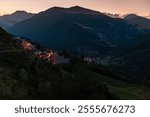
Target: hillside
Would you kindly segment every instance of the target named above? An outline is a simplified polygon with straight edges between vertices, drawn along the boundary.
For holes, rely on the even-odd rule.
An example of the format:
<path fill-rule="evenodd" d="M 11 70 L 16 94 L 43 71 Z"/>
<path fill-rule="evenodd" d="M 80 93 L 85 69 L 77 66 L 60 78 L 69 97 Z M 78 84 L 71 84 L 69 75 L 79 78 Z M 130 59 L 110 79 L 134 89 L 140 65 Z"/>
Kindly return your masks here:
<path fill-rule="evenodd" d="M 88 64 L 81 59 L 71 58 L 71 64 L 62 65 L 64 64 L 58 65 L 54 65 L 44 60 L 38 59 L 32 51 L 24 50 L 18 41 L 20 41 L 15 39 L 9 34 L 2 29 L 0 29 L 0 43 L 1 44 L 0 55 L 0 99 L 149 99 L 149 88 L 138 83 L 138 82 L 131 79 L 126 79 L 122 76 L 113 72 L 104 66 L 92 64 Z M 8 51 L 5 50 L 12 50 Z M 147 92 L 144 91 L 147 90 Z"/>
<path fill-rule="evenodd" d="M 142 27 L 143 28 L 145 28 L 150 29 L 150 19 L 145 18 L 134 14 L 130 14 L 126 16 L 125 15 L 124 19 L 136 24 Z"/>
<path fill-rule="evenodd" d="M 133 46 L 127 49 L 127 53 L 113 59 L 112 58 L 111 64 L 113 67 L 113 69 L 116 69 L 122 71 L 131 75 L 138 79 L 142 80 L 145 79 L 149 79 L 150 73 L 149 74 L 150 65 L 149 67 L 150 62 L 149 64 L 150 56 L 150 33 L 146 33 L 146 34 L 141 35 L 137 38 L 136 42 L 132 45 Z"/>
<path fill-rule="evenodd" d="M 32 41 L 36 41 L 43 45 L 43 46 L 50 47 L 57 49 L 63 48 L 66 49 L 72 53 L 83 55 L 88 55 L 97 56 L 110 53 L 114 50 L 120 49 L 128 47 L 128 43 L 140 33 L 144 31 L 139 29 L 136 25 L 129 23 L 126 21 L 122 19 L 116 18 L 112 18 L 107 16 L 102 13 L 77 6 L 74 7 L 68 8 L 64 8 L 54 7 L 47 10 L 36 15 L 32 18 L 19 23 L 15 25 L 8 29 L 9 32 L 13 34 L 23 36 L 28 38 L 32 40 Z"/>
<path fill-rule="evenodd" d="M 7 29 L 15 24 L 16 24 L 22 21 L 30 18 L 34 16 L 34 14 L 25 12 L 26 11 L 17 11 L 13 13 L 12 14 L 0 16 L 0 27 L 5 28 L 3 29 Z"/>
<path fill-rule="evenodd" d="M 29 52 L 25 50 L 17 52 L 6 52 L 6 50 L 14 50 L 14 46 L 16 51 L 22 49 L 20 45 L 18 45 L 17 40 L 14 40 L 11 35 L 10 35 L 4 31 L 5 30 L 0 29 L 0 42 L 1 46 L 0 57 L 0 90 L 1 94 L 0 95 L 0 99 L 111 99 L 112 97 L 107 88 L 103 83 L 95 81 L 97 80 L 97 79 L 93 77 L 93 73 L 86 72 L 85 74 L 81 75 L 82 71 L 78 70 L 76 71 L 75 65 L 74 67 L 69 65 L 65 66 L 54 66 L 50 63 L 45 62 L 47 61 L 42 61 L 35 57 L 35 55 L 31 52 Z M 81 66 L 81 70 L 85 70 L 82 68 Z M 88 78 L 85 77 L 88 76 Z"/>

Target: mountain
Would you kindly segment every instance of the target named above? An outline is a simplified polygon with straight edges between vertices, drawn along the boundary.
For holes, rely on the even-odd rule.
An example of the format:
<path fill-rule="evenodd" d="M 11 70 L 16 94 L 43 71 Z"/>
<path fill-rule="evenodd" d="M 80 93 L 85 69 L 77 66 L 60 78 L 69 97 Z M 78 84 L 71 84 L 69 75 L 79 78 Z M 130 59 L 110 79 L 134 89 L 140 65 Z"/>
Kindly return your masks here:
<path fill-rule="evenodd" d="M 137 80 L 122 73 L 114 72 L 110 69 L 101 65 L 92 64 L 88 64 L 82 60 L 82 58 L 71 57 L 71 63 L 69 64 L 53 65 L 50 63 L 37 58 L 34 53 L 35 52 L 24 50 L 23 49 L 19 40 L 14 36 L 7 33 L 7 32 L 0 28 L 0 87 L 0 99 L 30 99 L 60 99 L 67 99 L 71 100 L 84 99 L 150 99 L 150 93 L 149 95 L 150 90 L 148 81 L 142 82 Z"/>
<path fill-rule="evenodd" d="M 150 14 L 148 16 L 144 16 L 148 19 L 150 19 Z"/>
<path fill-rule="evenodd" d="M 139 16 L 134 14 L 130 14 L 126 16 L 125 15 L 124 19 L 136 24 L 142 27 L 142 28 L 146 28 L 150 29 L 150 19 L 148 19 L 144 17 Z"/>
<path fill-rule="evenodd" d="M 119 14 L 115 14 L 104 12 L 102 13 L 110 17 L 115 18 L 121 18 Z"/>
<path fill-rule="evenodd" d="M 123 48 L 127 48 L 128 47 L 128 43 L 136 36 L 144 30 L 141 29 L 140 31 L 139 27 L 125 20 L 117 18 L 112 18 L 103 14 L 99 12 L 84 8 L 78 6 L 74 6 L 76 7 L 66 8 L 54 7 L 42 12 L 27 20 L 21 22 L 9 28 L 8 31 L 13 34 L 22 36 L 38 42 L 42 44 L 44 46 L 53 48 L 58 49 L 63 48 L 74 53 L 78 53 L 81 55 L 91 55 L 98 56 L 109 52 Z"/>
<path fill-rule="evenodd" d="M 7 29 L 15 24 L 27 19 L 28 19 L 34 16 L 34 14 L 25 12 L 26 11 L 17 11 L 9 15 L 6 15 L 0 16 L 0 26 L 5 29 Z"/>
<path fill-rule="evenodd" d="M 149 78 L 150 74 L 149 72 L 150 66 L 149 67 L 150 61 L 149 63 L 150 55 L 150 47 L 149 49 L 141 50 L 126 54 L 126 55 L 116 58 L 115 58 L 111 61 L 111 65 L 113 69 L 114 70 L 115 70 L 126 73 L 130 76 L 135 77 L 137 79 L 142 80 L 140 81 L 146 80 L 144 81 L 150 80 Z"/>
<path fill-rule="evenodd" d="M 18 42 L 19 40 L 15 39 L 13 35 L 8 34 L 7 32 L 0 28 L 0 87 L 0 99 L 40 99 L 149 99 L 149 97 L 143 97 L 148 93 L 145 93 L 143 89 L 138 88 L 139 86 L 135 84 L 134 86 L 127 81 L 122 80 L 120 76 L 116 75 L 103 66 L 98 66 L 86 64 L 85 62 L 76 59 L 76 61 L 70 64 L 62 65 L 53 65 L 45 61 L 39 60 L 41 59 L 36 58 L 33 52 L 24 50 Z M 137 94 L 139 90 L 142 94 Z M 124 93 L 129 89 L 128 93 Z M 139 89 L 136 92 L 135 89 Z M 134 94 L 131 93 L 134 91 Z"/>
<path fill-rule="evenodd" d="M 131 48 L 128 48 L 128 52 L 127 53 L 123 55 L 112 59 L 111 62 L 110 62 L 113 69 L 116 69 L 125 73 L 127 73 L 132 76 L 136 78 L 141 80 L 146 79 L 144 80 L 149 79 L 150 79 L 150 71 L 149 73 L 150 65 L 149 67 L 150 61 L 149 62 L 150 56 L 150 33 L 146 33 L 146 34 L 141 35 L 138 37 L 137 38 L 135 42 L 132 46 Z"/>
<path fill-rule="evenodd" d="M 13 50 L 14 48 L 18 48 L 19 50 L 20 46 L 16 43 L 15 44 L 15 40 L 14 40 L 12 35 L 9 34 L 4 30 L 0 27 L 0 53 L 3 53 L 1 51 L 9 50 Z M 1 59 L 3 57 L 1 56 L 0 56 Z"/>
<path fill-rule="evenodd" d="M 2 29 L 0 27 L 0 90 L 1 94 L 0 95 L 0 99 L 110 99 L 112 98 L 110 93 L 105 85 L 99 81 L 96 82 L 96 81 L 92 79 L 96 76 L 88 74 L 85 73 L 82 77 L 81 73 L 82 71 L 79 70 L 74 72 L 75 68 L 72 66 L 68 65 L 63 67 L 64 66 L 54 66 L 50 63 L 43 61 L 34 57 L 36 56 L 31 52 L 24 50 L 23 49 L 20 45 L 16 39 L 14 39 L 14 36 L 9 34 Z M 91 76 L 91 78 L 86 78 L 86 75 Z M 85 68 L 77 67 L 83 69 Z M 93 85 L 94 82 L 94 87 Z"/>

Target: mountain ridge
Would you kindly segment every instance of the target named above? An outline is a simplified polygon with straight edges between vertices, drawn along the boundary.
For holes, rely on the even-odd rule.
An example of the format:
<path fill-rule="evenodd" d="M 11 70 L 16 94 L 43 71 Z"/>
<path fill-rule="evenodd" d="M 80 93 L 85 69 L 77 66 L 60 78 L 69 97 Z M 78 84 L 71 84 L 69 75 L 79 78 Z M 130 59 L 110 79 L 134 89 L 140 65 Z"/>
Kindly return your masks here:
<path fill-rule="evenodd" d="M 135 14 L 130 14 L 128 15 L 127 15 L 123 18 L 126 20 L 136 24 L 142 27 L 143 28 L 145 28 L 150 29 L 150 19 L 140 16 L 139 16 Z"/>
<path fill-rule="evenodd" d="M 130 24 L 126 21 L 122 19 L 117 18 L 117 19 L 107 16 L 102 13 L 84 8 L 76 6 L 75 7 L 67 8 L 54 7 L 40 13 L 29 19 L 19 23 L 8 29 L 9 32 L 16 35 L 20 35 L 29 38 L 34 41 L 37 41 L 45 46 L 57 48 L 64 48 L 70 50 L 76 51 L 80 51 L 89 52 L 86 50 L 93 51 L 95 51 L 95 53 L 98 51 L 102 51 L 109 48 L 116 48 L 121 45 L 117 45 L 119 40 L 119 42 L 122 46 L 123 45 L 123 41 L 131 40 L 131 37 L 132 38 L 140 32 L 138 28 L 138 27 L 133 24 Z M 92 50 L 90 50 L 90 48 L 95 48 Z"/>
<path fill-rule="evenodd" d="M 5 29 L 7 29 L 15 24 L 27 19 L 28 19 L 34 16 L 36 14 L 29 13 L 25 11 L 18 11 L 14 12 L 14 13 L 1 16 L 0 17 L 0 26 L 4 28 Z"/>

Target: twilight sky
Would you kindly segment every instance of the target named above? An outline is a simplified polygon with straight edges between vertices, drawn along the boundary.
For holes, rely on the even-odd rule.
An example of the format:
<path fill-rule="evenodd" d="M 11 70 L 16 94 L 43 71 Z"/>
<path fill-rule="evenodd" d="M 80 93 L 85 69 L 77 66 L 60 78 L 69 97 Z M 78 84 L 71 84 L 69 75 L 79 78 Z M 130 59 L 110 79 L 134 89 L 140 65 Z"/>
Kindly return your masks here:
<path fill-rule="evenodd" d="M 117 13 L 121 14 L 132 13 L 137 13 L 140 15 L 148 15 L 150 12 L 150 0 L 0 0 L 0 15 L 11 13 L 17 10 L 25 10 L 29 12 L 37 13 L 41 11 L 43 11 L 51 7 L 55 6 L 68 7 L 77 5 L 92 9 L 97 10 L 102 12 Z"/>

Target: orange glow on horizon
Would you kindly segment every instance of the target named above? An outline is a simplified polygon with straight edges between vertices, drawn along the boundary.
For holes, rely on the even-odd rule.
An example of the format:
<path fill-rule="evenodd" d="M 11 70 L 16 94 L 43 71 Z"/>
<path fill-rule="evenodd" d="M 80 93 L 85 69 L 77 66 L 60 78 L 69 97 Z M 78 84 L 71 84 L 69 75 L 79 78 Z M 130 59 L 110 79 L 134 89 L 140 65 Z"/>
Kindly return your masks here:
<path fill-rule="evenodd" d="M 16 11 L 17 10 L 24 10 L 28 12 L 37 13 L 45 10 L 49 8 L 54 6 L 67 7 L 75 6 L 76 5 L 99 11 L 102 12 L 114 13 L 118 14 L 135 13 L 139 14 L 144 16 L 149 14 L 150 13 L 150 9 L 149 4 L 150 6 L 150 0 L 70 0 L 72 1 L 68 0 L 39 0 L 35 2 L 34 0 L 0 0 L 1 7 L 0 8 L 0 15 L 9 14 L 10 14 Z"/>

